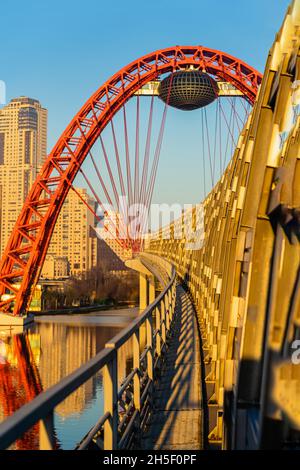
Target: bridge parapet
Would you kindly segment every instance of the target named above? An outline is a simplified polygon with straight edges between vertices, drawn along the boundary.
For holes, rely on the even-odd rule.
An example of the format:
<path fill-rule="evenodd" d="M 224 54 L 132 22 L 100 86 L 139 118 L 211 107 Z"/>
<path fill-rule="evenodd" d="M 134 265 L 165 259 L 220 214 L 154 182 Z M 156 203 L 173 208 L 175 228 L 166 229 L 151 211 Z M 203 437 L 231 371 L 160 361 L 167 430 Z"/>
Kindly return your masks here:
<path fill-rule="evenodd" d="M 136 429 L 142 429 L 148 417 L 152 395 L 155 376 L 162 363 L 162 358 L 165 352 L 175 310 L 176 292 L 176 274 L 174 268 L 166 261 L 160 262 L 158 257 L 151 256 L 152 264 L 156 260 L 160 267 L 166 269 L 165 276 L 167 280 L 162 291 L 146 309 L 127 327 L 106 344 L 104 349 L 89 361 L 59 382 L 33 399 L 0 424 L 0 448 L 5 449 L 11 445 L 36 423 L 40 424 L 40 450 L 51 450 L 56 448 L 56 442 L 54 424 L 54 408 L 92 377 L 101 371 L 103 376 L 104 404 L 104 412 L 93 428 L 83 439 L 77 448 L 81 450 L 92 448 L 108 450 L 130 448 L 134 445 L 139 446 L 137 439 L 141 436 L 140 432 L 136 433 Z M 133 357 L 133 368 L 121 383 L 118 374 L 118 354 L 121 348 L 127 341 L 132 341 Z"/>
<path fill-rule="evenodd" d="M 222 441 L 225 448 L 252 448 L 276 446 L 288 439 L 292 431 L 300 432 L 300 410 L 294 408 L 295 416 L 291 411 L 296 398 L 291 386 L 282 396 L 282 383 L 280 373 L 292 374 L 291 348 L 299 333 L 300 297 L 300 250 L 299 246 L 300 170 L 300 127 L 299 104 L 300 64 L 299 48 L 300 40 L 300 1 L 296 0 L 291 5 L 269 54 L 260 91 L 252 112 L 240 136 L 233 156 L 221 179 L 203 202 L 204 224 L 204 239 L 202 248 L 189 249 L 188 232 L 184 230 L 184 215 L 164 232 L 171 236 L 165 240 L 163 230 L 150 239 L 147 251 L 165 258 L 174 264 L 178 274 L 186 283 L 194 299 L 202 332 L 205 359 L 208 405 L 212 414 L 210 440 Z M 178 221 L 183 228 L 182 237 L 176 238 Z M 195 226 L 196 207 L 192 212 L 192 222 Z M 250 434 L 249 428 L 257 430 Z"/>

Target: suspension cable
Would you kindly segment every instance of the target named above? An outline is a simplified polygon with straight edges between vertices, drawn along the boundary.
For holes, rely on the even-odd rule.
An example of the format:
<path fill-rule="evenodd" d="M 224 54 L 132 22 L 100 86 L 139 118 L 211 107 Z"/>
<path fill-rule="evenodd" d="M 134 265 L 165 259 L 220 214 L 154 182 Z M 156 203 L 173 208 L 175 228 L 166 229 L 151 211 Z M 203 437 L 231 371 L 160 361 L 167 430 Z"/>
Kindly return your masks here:
<path fill-rule="evenodd" d="M 122 196 L 125 196 L 125 188 L 124 183 L 121 166 L 119 152 L 116 137 L 113 120 L 112 117 L 110 123 L 111 123 L 111 127 L 113 139 L 115 154 L 117 165 L 118 172 L 120 185 L 121 193 Z"/>
<path fill-rule="evenodd" d="M 130 158 L 129 143 L 128 136 L 127 121 L 125 105 L 124 103 L 123 107 L 123 111 L 124 131 L 125 143 L 126 163 L 127 182 L 128 194 L 128 201 L 129 205 L 131 205 L 133 200 L 132 190 L 131 171 Z"/>
<path fill-rule="evenodd" d="M 211 148 L 209 134 L 208 126 L 207 113 L 206 108 L 204 108 L 204 113 L 206 129 L 207 140 L 208 148 L 209 161 L 210 165 L 211 180 L 212 188 L 214 185 L 214 179 L 212 165 L 212 161 Z"/>
<path fill-rule="evenodd" d="M 139 140 L 139 135 L 140 113 L 140 104 L 139 95 L 137 95 L 136 100 L 136 132 L 135 153 L 135 164 L 134 191 L 134 204 L 138 203 L 139 185 L 139 145 L 140 147 Z"/>
<path fill-rule="evenodd" d="M 149 115 L 148 124 L 147 135 L 145 149 L 144 161 L 142 174 L 142 178 L 140 192 L 140 202 L 143 203 L 145 202 L 146 188 L 148 177 L 148 170 L 150 154 L 151 140 L 152 129 L 153 115 L 154 95 L 152 95 L 151 100 Z"/>
<path fill-rule="evenodd" d="M 153 195 L 154 188 L 157 172 L 159 160 L 162 144 L 165 126 L 168 106 L 170 98 L 171 89 L 173 80 L 173 76 L 174 70 L 172 70 L 170 81 L 168 88 L 167 100 L 166 101 L 161 122 L 158 139 L 155 150 L 154 157 L 152 165 L 150 177 L 145 199 L 144 210 L 142 216 L 142 223 L 140 227 L 139 236 L 141 238 L 144 232 L 146 221 Z"/>
<path fill-rule="evenodd" d="M 202 153 L 203 171 L 203 175 L 204 191 L 204 195 L 203 200 L 205 199 L 206 195 L 206 167 L 205 160 L 206 162 L 205 155 L 205 142 L 204 123 L 204 112 L 202 107 L 201 110 L 201 115 L 202 133 Z"/>

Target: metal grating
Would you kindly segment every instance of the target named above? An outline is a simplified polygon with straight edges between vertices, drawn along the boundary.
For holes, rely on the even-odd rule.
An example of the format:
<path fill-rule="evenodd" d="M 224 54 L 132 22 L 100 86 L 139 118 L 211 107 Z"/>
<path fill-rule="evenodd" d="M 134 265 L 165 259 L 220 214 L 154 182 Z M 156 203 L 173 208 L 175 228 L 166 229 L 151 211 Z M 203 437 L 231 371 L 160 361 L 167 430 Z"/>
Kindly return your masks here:
<path fill-rule="evenodd" d="M 216 81 L 206 73 L 192 70 L 193 71 L 181 71 L 167 76 L 161 83 L 159 89 L 159 97 L 173 107 L 184 110 L 192 110 L 206 106 L 214 101 L 218 95 L 218 87 Z"/>

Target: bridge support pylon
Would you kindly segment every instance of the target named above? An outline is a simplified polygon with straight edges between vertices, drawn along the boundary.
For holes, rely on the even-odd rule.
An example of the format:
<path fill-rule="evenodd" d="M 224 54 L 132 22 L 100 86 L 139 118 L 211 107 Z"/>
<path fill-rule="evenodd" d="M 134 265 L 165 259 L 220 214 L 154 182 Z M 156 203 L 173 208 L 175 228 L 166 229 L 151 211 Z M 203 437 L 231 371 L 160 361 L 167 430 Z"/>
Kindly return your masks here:
<path fill-rule="evenodd" d="M 154 276 L 151 271 L 146 268 L 140 260 L 136 258 L 137 259 L 132 259 L 125 262 L 126 266 L 138 272 L 139 272 L 139 306 L 141 311 L 143 310 L 155 300 L 155 281 Z"/>

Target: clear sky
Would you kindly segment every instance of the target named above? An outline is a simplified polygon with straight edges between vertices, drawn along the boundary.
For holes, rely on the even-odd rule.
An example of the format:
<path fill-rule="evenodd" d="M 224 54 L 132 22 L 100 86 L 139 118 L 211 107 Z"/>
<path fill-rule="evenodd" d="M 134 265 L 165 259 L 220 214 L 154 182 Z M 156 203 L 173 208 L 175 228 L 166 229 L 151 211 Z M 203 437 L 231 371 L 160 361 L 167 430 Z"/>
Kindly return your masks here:
<path fill-rule="evenodd" d="M 1 5 L 0 41 L 1 45 L 1 56 L 0 79 L 6 82 L 8 100 L 19 95 L 25 95 L 39 99 L 49 112 L 48 135 L 49 150 L 73 116 L 91 94 L 110 76 L 127 63 L 153 50 L 173 45 L 200 44 L 225 51 L 245 61 L 262 72 L 268 51 L 282 22 L 289 0 L 200 0 L 120 1 L 89 0 L 85 2 L 74 0 L 15 0 Z M 182 151 L 174 146 L 169 156 L 168 142 L 164 142 L 157 195 L 164 200 L 174 200 L 174 192 L 164 183 L 170 171 L 180 202 L 194 202 L 202 196 L 199 187 L 199 175 L 201 171 L 196 150 L 190 152 L 190 165 L 182 165 Z M 183 117 L 179 117 L 178 128 L 171 129 L 178 135 Z M 189 172 L 192 166 L 196 171 Z M 184 187 L 184 196 L 180 194 Z"/>

